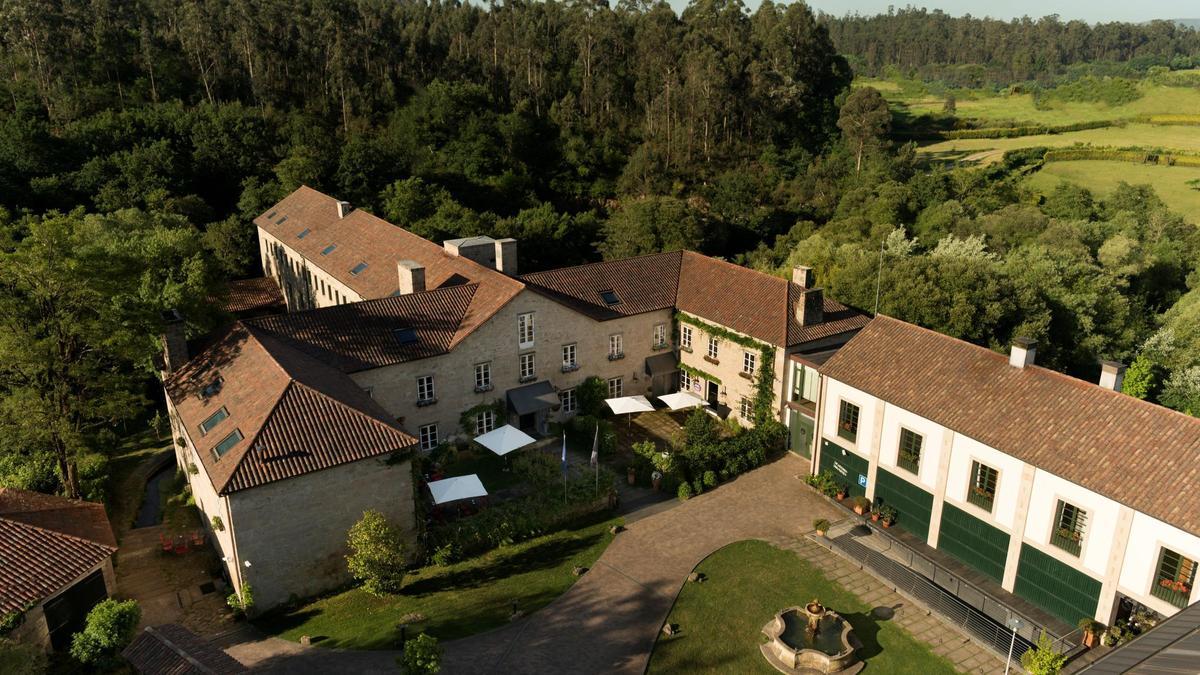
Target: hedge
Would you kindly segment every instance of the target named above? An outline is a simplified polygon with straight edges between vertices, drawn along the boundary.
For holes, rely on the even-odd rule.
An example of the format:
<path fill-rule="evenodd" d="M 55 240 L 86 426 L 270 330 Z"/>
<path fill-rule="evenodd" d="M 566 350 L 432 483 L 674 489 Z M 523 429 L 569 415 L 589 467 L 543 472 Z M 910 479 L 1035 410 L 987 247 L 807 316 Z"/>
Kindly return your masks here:
<path fill-rule="evenodd" d="M 906 133 L 902 132 L 897 135 L 902 137 L 923 140 L 955 140 L 1012 138 L 1035 135 L 1046 135 L 1125 125 L 1125 120 L 1098 120 L 1060 125 L 1031 125 L 943 131 L 915 131 Z"/>
<path fill-rule="evenodd" d="M 1152 164 L 1164 166 L 1177 166 L 1200 167 L 1200 156 L 1192 155 L 1173 154 L 1155 151 L 1131 149 L 1095 148 L 1065 148 L 1046 151 L 1044 158 L 1044 162 L 1098 160 L 1118 161 L 1143 164 Z"/>

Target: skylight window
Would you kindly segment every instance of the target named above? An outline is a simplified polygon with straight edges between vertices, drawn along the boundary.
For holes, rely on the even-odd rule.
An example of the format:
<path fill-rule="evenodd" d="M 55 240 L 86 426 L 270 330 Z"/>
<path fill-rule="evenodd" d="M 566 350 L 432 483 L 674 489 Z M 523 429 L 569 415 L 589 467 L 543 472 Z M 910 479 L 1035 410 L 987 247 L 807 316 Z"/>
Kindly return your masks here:
<path fill-rule="evenodd" d="M 333 251 L 337 248 L 337 244 L 331 244 L 321 251 L 321 255 L 323 256 L 327 255 Z"/>
<path fill-rule="evenodd" d="M 397 342 L 401 345 L 406 345 L 416 343 L 418 340 L 414 330 L 411 328 L 402 328 L 393 330 L 393 334 Z"/>
<path fill-rule="evenodd" d="M 223 379 L 221 376 L 217 376 L 214 380 L 204 387 L 202 391 L 202 396 L 206 398 L 214 395 L 220 392 L 223 384 Z"/>
<path fill-rule="evenodd" d="M 310 228 L 306 228 L 300 232 L 297 236 L 298 239 L 302 239 L 306 237 L 311 231 Z"/>
<path fill-rule="evenodd" d="M 208 433 L 222 421 L 229 417 L 226 407 L 222 407 L 202 422 L 199 426 L 200 431 L 202 436 Z"/>
<path fill-rule="evenodd" d="M 223 439 L 213 448 L 213 452 L 218 460 L 244 438 L 239 429 L 236 429 Z"/>
<path fill-rule="evenodd" d="M 274 218 L 277 212 L 276 210 L 273 210 L 269 213 L 268 213 L 266 217 L 268 220 Z"/>
<path fill-rule="evenodd" d="M 276 224 L 282 224 L 288 220 L 288 216 L 284 215 L 279 218 L 276 222 Z"/>
<path fill-rule="evenodd" d="M 360 262 L 349 271 L 352 276 L 357 276 L 369 266 L 366 262 Z"/>
<path fill-rule="evenodd" d="M 615 291 L 611 290 L 600 291 L 600 294 L 605 303 L 610 306 L 615 305 L 620 303 L 620 300 Z"/>

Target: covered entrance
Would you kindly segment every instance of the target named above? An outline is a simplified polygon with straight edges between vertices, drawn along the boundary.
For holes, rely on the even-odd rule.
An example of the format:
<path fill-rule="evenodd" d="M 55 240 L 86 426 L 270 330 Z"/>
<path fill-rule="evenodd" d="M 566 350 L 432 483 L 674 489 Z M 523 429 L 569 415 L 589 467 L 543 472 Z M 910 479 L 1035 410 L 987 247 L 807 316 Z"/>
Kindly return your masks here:
<path fill-rule="evenodd" d="M 813 419 L 795 410 L 789 410 L 789 450 L 805 458 L 810 458 L 815 425 Z"/>
<path fill-rule="evenodd" d="M 651 396 L 657 397 L 676 391 L 679 379 L 678 359 L 676 353 L 672 351 L 668 351 L 645 358 L 644 367 L 645 373 L 651 380 Z"/>
<path fill-rule="evenodd" d="M 45 602 L 43 608 L 52 648 L 56 651 L 63 651 L 70 648 L 72 636 L 84 627 L 87 614 L 94 606 L 107 598 L 108 594 L 102 571 L 96 570 L 56 597 Z"/>
<path fill-rule="evenodd" d="M 541 381 L 509 390 L 506 395 L 509 411 L 517 417 L 519 430 L 534 436 L 546 436 L 549 432 L 548 416 L 550 412 L 557 409 L 560 405 L 557 392 L 548 381 Z"/>

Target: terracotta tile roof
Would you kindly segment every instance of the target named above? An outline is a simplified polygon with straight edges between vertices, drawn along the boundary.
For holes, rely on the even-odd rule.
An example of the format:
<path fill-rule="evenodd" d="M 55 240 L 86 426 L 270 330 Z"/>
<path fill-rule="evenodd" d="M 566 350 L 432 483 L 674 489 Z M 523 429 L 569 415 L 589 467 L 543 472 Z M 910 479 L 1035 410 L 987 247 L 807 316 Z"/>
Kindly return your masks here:
<path fill-rule="evenodd" d="M 521 282 L 498 271 L 463 257 L 450 254 L 441 246 L 361 210 L 354 210 L 340 220 L 337 216 L 337 200 L 308 187 L 301 187 L 256 219 L 255 224 L 285 243 L 313 265 L 325 271 L 366 299 L 386 298 L 399 290 L 398 261 L 412 259 L 424 267 L 426 288 L 434 289 L 473 283 L 478 284 L 478 290 L 460 324 L 457 339 L 475 330 L 523 289 Z M 368 266 L 355 276 L 350 270 L 363 261 Z M 337 247 L 325 256 L 321 253 L 332 244 Z M 304 230 L 310 231 L 302 239 L 296 236 Z"/>
<path fill-rule="evenodd" d="M 9 488 L 0 488 L 0 614 L 20 610 L 28 603 L 36 603 L 53 594 L 116 552 L 116 542 L 102 505 Z"/>
<path fill-rule="evenodd" d="M 216 299 L 225 311 L 234 314 L 284 307 L 285 302 L 277 282 L 268 276 L 248 279 L 230 281 L 227 286 L 222 296 Z"/>
<path fill-rule="evenodd" d="M 240 323 L 204 352 L 167 378 L 166 390 L 218 494 L 228 493 L 415 446 L 417 440 L 402 431 L 370 396 L 339 370 L 285 345 L 279 340 Z M 236 430 L 243 436 L 218 460 L 212 449 Z M 202 436 L 199 425 L 223 407 L 229 415 Z M 205 389 L 219 381 L 219 387 L 205 395 Z"/>
<path fill-rule="evenodd" d="M 878 316 L 846 344 L 821 369 L 825 375 L 915 413 L 1033 465 L 1191 533 L 1200 535 L 1200 491 L 1182 487 L 1200 484 L 1200 420 L 1039 366 L 1011 367 L 1005 355 L 885 316 Z"/>
<path fill-rule="evenodd" d="M 689 251 L 681 251 L 565 268 L 521 276 L 528 287 L 599 320 L 674 307 L 682 311 L 778 346 L 790 346 L 856 330 L 866 324 L 870 317 L 828 298 L 824 300 L 825 321 L 817 325 L 800 326 L 793 311 L 803 289 L 788 280 Z M 599 294 L 607 290 L 615 291 L 621 303 L 609 306 Z"/>
<path fill-rule="evenodd" d="M 480 287 L 477 283 L 360 302 L 301 312 L 257 318 L 245 322 L 258 332 L 278 338 L 289 346 L 304 352 L 345 372 L 353 372 L 446 353 L 466 335 L 461 325 Z M 396 330 L 412 329 L 416 341 L 405 343 L 397 339 Z"/>
<path fill-rule="evenodd" d="M 154 627 L 146 627 L 122 652 L 122 656 L 133 666 L 136 671 L 145 675 L 231 675 L 248 671 L 244 666 L 211 643 L 178 624 L 166 624 Z"/>
<path fill-rule="evenodd" d="M 612 261 L 588 264 L 522 275 L 521 279 L 529 288 L 569 306 L 596 320 L 605 320 L 674 307 L 676 300 L 682 251 L 675 251 Z M 603 291 L 614 291 L 619 302 L 610 306 L 599 294 Z"/>

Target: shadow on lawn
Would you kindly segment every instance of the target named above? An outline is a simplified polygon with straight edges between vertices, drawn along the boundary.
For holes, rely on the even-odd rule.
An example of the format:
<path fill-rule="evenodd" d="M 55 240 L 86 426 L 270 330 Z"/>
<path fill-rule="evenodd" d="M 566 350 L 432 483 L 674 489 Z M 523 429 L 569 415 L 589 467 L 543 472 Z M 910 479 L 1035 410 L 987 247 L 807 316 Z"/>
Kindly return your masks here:
<path fill-rule="evenodd" d="M 478 587 L 493 581 L 524 573 L 557 566 L 579 553 L 593 546 L 603 537 L 604 533 L 595 533 L 591 535 L 547 541 L 524 550 L 517 554 L 500 557 L 487 564 L 440 574 L 435 572 L 432 576 L 421 578 L 404 586 L 403 595 L 420 597 L 425 594 Z"/>

